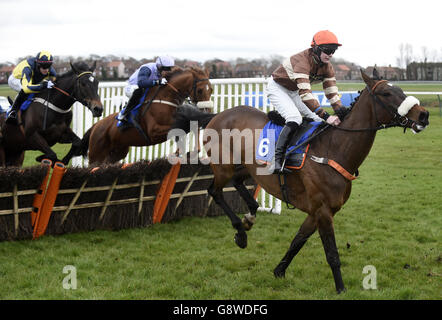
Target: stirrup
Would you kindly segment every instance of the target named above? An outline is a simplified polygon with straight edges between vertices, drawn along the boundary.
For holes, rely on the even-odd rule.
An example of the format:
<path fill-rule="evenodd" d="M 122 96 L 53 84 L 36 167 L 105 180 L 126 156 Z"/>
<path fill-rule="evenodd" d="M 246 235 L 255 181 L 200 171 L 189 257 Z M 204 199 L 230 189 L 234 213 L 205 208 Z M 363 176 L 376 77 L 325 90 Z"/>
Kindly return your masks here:
<path fill-rule="evenodd" d="M 273 174 L 283 174 L 290 173 L 293 171 L 285 166 L 286 160 L 286 158 L 285 157 L 281 165 L 281 168 L 277 170 L 278 169 L 273 168 Z M 275 166 L 276 168 L 276 165 Z"/>

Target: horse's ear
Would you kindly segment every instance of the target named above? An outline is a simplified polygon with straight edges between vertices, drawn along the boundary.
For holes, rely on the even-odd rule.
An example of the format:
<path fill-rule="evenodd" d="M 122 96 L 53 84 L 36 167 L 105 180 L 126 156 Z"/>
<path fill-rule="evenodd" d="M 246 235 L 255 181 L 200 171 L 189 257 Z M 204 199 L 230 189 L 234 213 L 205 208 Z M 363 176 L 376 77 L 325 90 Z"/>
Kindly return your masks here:
<path fill-rule="evenodd" d="M 377 80 L 381 80 L 383 78 L 381 77 L 380 77 L 378 72 L 376 68 L 376 66 L 373 70 L 373 79 Z"/>
<path fill-rule="evenodd" d="M 374 86 L 375 82 L 374 80 L 370 78 L 367 74 L 364 73 L 362 69 L 360 69 L 361 74 L 362 78 L 367 85 L 370 89 Z"/>
<path fill-rule="evenodd" d="M 96 67 L 97 61 L 95 60 L 92 66 L 89 70 L 89 71 L 93 72 L 94 71 Z"/>
<path fill-rule="evenodd" d="M 72 69 L 74 72 L 74 73 L 79 74 L 78 70 L 75 68 L 71 61 L 70 60 L 70 65 Z"/>

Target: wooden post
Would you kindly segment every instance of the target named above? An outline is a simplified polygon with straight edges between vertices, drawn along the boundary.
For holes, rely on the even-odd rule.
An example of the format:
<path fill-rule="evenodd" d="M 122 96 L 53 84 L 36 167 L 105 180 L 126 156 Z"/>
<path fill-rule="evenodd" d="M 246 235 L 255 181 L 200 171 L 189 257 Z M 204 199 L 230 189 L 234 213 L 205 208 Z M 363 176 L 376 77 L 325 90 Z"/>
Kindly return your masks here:
<path fill-rule="evenodd" d="M 110 188 L 108 193 L 104 204 L 99 217 L 99 221 L 101 221 L 103 218 L 106 210 L 108 206 L 114 190 L 118 180 L 118 176 L 114 181 L 111 187 Z"/>
<path fill-rule="evenodd" d="M 143 177 L 140 184 L 140 192 L 138 206 L 138 216 L 141 213 L 143 204 L 144 189 L 145 181 L 145 176 L 143 176 Z"/>
<path fill-rule="evenodd" d="M 87 177 L 81 186 L 76 193 L 68 207 L 65 212 L 60 223 L 60 226 L 63 225 L 63 224 L 67 218 L 67 217 L 74 206 L 76 202 L 80 196 L 86 185 L 88 181 Z"/>

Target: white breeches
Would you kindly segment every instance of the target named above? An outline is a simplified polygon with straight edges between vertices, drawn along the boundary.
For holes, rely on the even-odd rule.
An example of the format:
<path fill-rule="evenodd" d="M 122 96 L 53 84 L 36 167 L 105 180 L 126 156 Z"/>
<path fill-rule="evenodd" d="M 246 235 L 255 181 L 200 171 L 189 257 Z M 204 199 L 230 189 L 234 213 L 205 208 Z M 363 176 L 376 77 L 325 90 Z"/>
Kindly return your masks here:
<path fill-rule="evenodd" d="M 11 74 L 8 79 L 8 85 L 14 90 L 18 92 L 22 89 L 21 80 L 16 78 Z"/>
<path fill-rule="evenodd" d="M 124 89 L 124 91 L 125 95 L 129 98 L 131 98 L 131 95 L 132 97 L 134 91 L 139 88 L 138 85 L 134 85 L 128 84 Z"/>
<path fill-rule="evenodd" d="M 315 121 L 322 121 L 322 119 L 309 109 L 302 101 L 297 91 L 291 91 L 280 85 L 274 81 L 272 77 L 269 77 L 267 85 L 267 94 L 270 102 L 275 108 L 286 120 L 286 122 L 295 122 L 300 125 L 303 117 L 307 117 L 311 118 Z"/>

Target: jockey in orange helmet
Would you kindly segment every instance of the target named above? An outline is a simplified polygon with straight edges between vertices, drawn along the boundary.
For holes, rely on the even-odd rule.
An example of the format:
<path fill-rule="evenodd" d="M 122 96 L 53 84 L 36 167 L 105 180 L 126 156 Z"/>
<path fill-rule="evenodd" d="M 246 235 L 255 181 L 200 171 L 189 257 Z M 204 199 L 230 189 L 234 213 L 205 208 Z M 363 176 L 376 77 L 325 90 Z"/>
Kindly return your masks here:
<path fill-rule="evenodd" d="M 334 53 L 341 44 L 333 33 L 327 30 L 317 32 L 314 36 L 311 43 L 311 47 L 286 59 L 282 63 L 272 74 L 268 81 L 268 97 L 271 103 L 275 108 L 285 119 L 286 123 L 282 130 L 277 142 L 275 150 L 275 166 L 272 173 L 282 173 L 282 164 L 288 143 L 300 125 L 303 117 L 308 117 L 316 121 L 325 121 L 330 124 L 335 125 L 340 125 L 340 118 L 335 115 L 330 115 L 323 109 L 315 98 L 312 93 L 311 84 L 317 82 L 322 82 L 325 95 L 336 113 L 343 114 L 342 106 L 338 92 L 334 70 L 330 61 Z"/>

